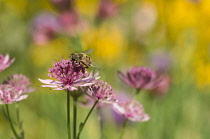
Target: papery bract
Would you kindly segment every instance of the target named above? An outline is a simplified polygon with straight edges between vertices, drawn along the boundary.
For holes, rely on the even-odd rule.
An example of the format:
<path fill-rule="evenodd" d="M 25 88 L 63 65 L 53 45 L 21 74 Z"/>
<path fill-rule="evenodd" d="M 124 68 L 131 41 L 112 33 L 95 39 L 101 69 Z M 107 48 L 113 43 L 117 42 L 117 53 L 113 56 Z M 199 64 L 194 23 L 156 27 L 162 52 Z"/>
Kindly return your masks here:
<path fill-rule="evenodd" d="M 152 87 L 153 86 L 151 86 L 156 76 L 155 72 L 154 72 L 150 69 L 142 67 L 133 67 L 133 68 L 129 70 L 126 74 L 123 74 L 120 70 L 118 73 L 119 78 L 128 85 L 137 89 L 148 89 Z"/>
<path fill-rule="evenodd" d="M 131 101 L 123 101 L 116 103 L 113 104 L 113 109 L 118 113 L 121 115 L 122 115 L 126 116 L 124 117 L 132 121 L 137 121 L 142 122 L 147 121 L 151 118 L 146 114 L 145 114 L 144 110 L 143 105 L 138 102 L 134 100 L 129 100 Z"/>
<path fill-rule="evenodd" d="M 9 84 L 1 84 L 0 87 L 0 104 L 11 104 L 22 100 L 27 98 L 29 96 L 27 95 L 21 95 L 23 94 L 22 91 L 23 90 L 19 90 Z"/>
<path fill-rule="evenodd" d="M 50 67 L 48 75 L 50 78 L 54 78 L 58 80 L 44 79 L 38 79 L 43 83 L 48 85 L 41 85 L 42 87 L 46 87 L 55 88 L 52 90 L 62 90 L 67 89 L 70 91 L 77 90 L 79 86 L 88 86 L 94 84 L 95 80 L 96 80 L 99 78 L 98 73 L 90 72 L 92 73 L 87 73 L 87 72 L 83 66 L 83 65 L 80 64 L 75 62 L 76 61 L 64 60 L 59 61 L 61 62 L 57 62 L 53 65 L 55 66 L 51 68 Z"/>
<path fill-rule="evenodd" d="M 158 75 L 160 76 L 156 77 L 155 81 L 154 81 L 152 86 L 153 86 L 150 91 L 151 91 L 151 94 L 156 95 L 163 95 L 167 93 L 169 89 L 171 83 L 170 78 L 168 75 Z"/>
<path fill-rule="evenodd" d="M 1 53 L 0 55 L 0 72 L 7 68 L 13 63 L 15 59 L 13 58 L 14 59 L 10 59 L 8 54 L 6 54 L 5 58 Z"/>
<path fill-rule="evenodd" d="M 92 85 L 86 88 L 82 88 L 83 92 L 87 94 L 88 96 L 97 101 L 107 103 L 113 103 L 117 101 L 115 97 L 114 91 L 112 87 L 108 83 L 101 80 L 100 81 L 96 81 L 95 84 Z"/>

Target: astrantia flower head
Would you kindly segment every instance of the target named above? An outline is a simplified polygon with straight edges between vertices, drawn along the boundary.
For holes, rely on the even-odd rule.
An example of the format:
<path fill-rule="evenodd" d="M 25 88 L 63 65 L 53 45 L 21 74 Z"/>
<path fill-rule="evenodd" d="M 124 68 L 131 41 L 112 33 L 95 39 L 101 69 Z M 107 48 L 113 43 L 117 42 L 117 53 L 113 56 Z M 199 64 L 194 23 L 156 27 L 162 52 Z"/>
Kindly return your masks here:
<path fill-rule="evenodd" d="M 35 43 L 39 45 L 42 45 L 53 39 L 57 34 L 60 31 L 61 27 L 57 18 L 54 14 L 48 13 L 43 13 L 39 15 L 33 20 L 32 29 L 32 36 L 34 40 Z"/>
<path fill-rule="evenodd" d="M 154 72 L 151 70 L 147 68 L 141 67 L 133 67 L 133 68 L 129 70 L 126 74 L 123 74 L 123 73 L 119 71 L 118 74 L 119 78 L 128 85 L 137 89 L 147 89 L 151 88 L 152 83 L 156 76 L 155 72 Z"/>
<path fill-rule="evenodd" d="M 113 103 L 117 101 L 115 98 L 114 90 L 112 89 L 111 85 L 108 84 L 108 83 L 101 80 L 100 81 L 96 81 L 95 84 L 92 85 L 87 88 L 82 88 L 83 92 L 85 93 L 92 98 L 97 101 L 103 102 L 106 103 Z"/>
<path fill-rule="evenodd" d="M 1 54 L 0 55 L 0 72 L 7 68 L 8 67 L 13 63 L 15 59 L 13 58 L 14 59 L 9 59 L 9 55 L 7 53 L 5 57 Z"/>
<path fill-rule="evenodd" d="M 12 76 L 7 79 L 9 80 L 4 81 L 4 84 L 9 84 L 14 87 L 18 90 L 22 90 L 22 93 L 30 93 L 36 90 L 30 86 L 31 84 L 29 79 L 25 76 L 21 74 L 15 74 L 13 75 Z"/>
<path fill-rule="evenodd" d="M 75 62 L 76 61 L 64 60 L 59 61 L 61 62 L 57 62 L 53 65 L 55 66 L 51 68 L 50 67 L 48 75 L 49 77 L 57 79 L 58 80 L 44 79 L 46 80 L 40 79 L 39 80 L 43 83 L 48 85 L 42 85 L 42 87 L 46 87 L 55 88 L 52 90 L 62 90 L 67 89 L 70 91 L 77 90 L 77 87 L 82 86 L 88 86 L 94 84 L 95 80 L 96 80 L 99 78 L 98 73 L 94 73 L 92 72 L 88 74 L 84 67 L 80 64 Z"/>
<path fill-rule="evenodd" d="M 139 101 L 132 100 L 130 101 L 123 101 L 118 103 L 114 103 L 113 106 L 113 108 L 118 114 L 123 115 L 128 119 L 132 121 L 137 121 L 142 122 L 147 121 L 151 118 L 146 114 L 145 114 L 144 110 L 143 105 L 138 102 Z"/>
<path fill-rule="evenodd" d="M 0 104 L 9 104 L 17 102 L 27 98 L 29 96 L 27 95 L 21 95 L 23 94 L 22 91 L 23 90 L 18 90 L 14 87 L 9 84 L 1 84 L 0 87 Z"/>
<path fill-rule="evenodd" d="M 118 6 L 112 1 L 106 0 L 101 0 L 99 7 L 98 15 L 96 15 L 100 18 L 108 18 L 113 16 L 116 15 L 119 10 Z"/>

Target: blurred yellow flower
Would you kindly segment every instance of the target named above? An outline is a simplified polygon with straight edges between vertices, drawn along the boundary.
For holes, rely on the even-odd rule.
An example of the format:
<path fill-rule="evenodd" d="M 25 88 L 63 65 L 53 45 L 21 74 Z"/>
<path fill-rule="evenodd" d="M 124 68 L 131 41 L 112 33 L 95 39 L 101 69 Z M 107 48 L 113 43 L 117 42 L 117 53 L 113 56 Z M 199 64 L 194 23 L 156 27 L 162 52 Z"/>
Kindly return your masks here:
<path fill-rule="evenodd" d="M 0 2 L 1 2 L 5 5 L 6 9 L 7 9 L 14 14 L 19 14 L 21 15 L 27 13 L 26 10 L 29 3 L 28 4 L 28 0 L 17 0 L 19 1 L 15 0 L 0 0 Z"/>
<path fill-rule="evenodd" d="M 167 17 L 166 18 L 168 19 L 166 19 L 168 23 L 170 28 L 174 30 L 186 28 L 184 27 L 193 27 L 197 25 L 199 17 L 198 14 L 198 5 L 191 3 L 185 0 L 175 0 L 177 1 L 170 2 L 169 1 L 165 7 L 166 9 L 166 13 L 165 13 Z"/>
<path fill-rule="evenodd" d="M 198 87 L 203 87 L 208 85 L 209 87 L 210 83 L 210 63 L 206 63 L 200 62 L 201 63 L 197 63 L 196 74 L 197 79 L 197 83 Z"/>
<path fill-rule="evenodd" d="M 52 6 L 49 1 L 43 0 L 30 1 L 26 0 L 0 0 L 0 2 L 2 2 L 6 8 L 4 9 L 6 9 L 15 15 L 22 15 L 29 14 L 29 13 L 28 9 L 32 7 L 29 7 L 33 5 L 33 2 L 37 3 L 35 4 L 41 6 L 43 8 L 49 9 L 51 10 L 53 9 Z M 38 10 L 40 9 L 35 9 Z"/>
<path fill-rule="evenodd" d="M 82 38 L 83 46 L 84 46 L 84 50 L 92 48 L 95 49 L 94 54 L 94 55 L 98 61 L 103 61 L 101 62 L 110 66 L 115 64 L 119 61 L 123 51 L 125 43 L 124 40 L 122 33 L 118 27 L 116 26 L 112 26 L 112 27 L 104 25 L 103 25 L 98 28 L 89 30 Z"/>
<path fill-rule="evenodd" d="M 70 48 L 69 44 L 67 40 L 58 38 L 50 42 L 43 46 L 32 45 L 29 51 L 29 52 L 31 55 L 34 65 L 38 67 L 49 67 L 53 62 L 53 60 L 58 60 L 64 58 L 68 58 L 68 56 L 73 52 L 68 48 Z"/>
<path fill-rule="evenodd" d="M 101 1 L 97 0 L 87 0 L 89 1 L 85 0 L 77 0 L 75 1 L 76 5 L 76 9 L 77 9 L 79 13 L 90 16 L 95 16 L 99 6 L 99 2 Z"/>

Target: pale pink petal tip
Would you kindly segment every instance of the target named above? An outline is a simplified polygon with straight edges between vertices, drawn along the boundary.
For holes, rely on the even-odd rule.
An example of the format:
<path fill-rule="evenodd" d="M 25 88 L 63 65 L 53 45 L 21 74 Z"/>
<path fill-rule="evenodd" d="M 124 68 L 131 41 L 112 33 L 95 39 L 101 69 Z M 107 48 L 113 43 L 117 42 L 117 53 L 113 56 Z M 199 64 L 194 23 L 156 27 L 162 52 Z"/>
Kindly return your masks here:
<path fill-rule="evenodd" d="M 130 121 L 134 121 L 134 122 L 136 121 L 141 122 L 148 121 L 150 119 L 149 115 L 147 115 L 144 111 L 143 105 L 138 102 L 134 100 L 130 100 L 132 101 L 125 101 L 117 103 L 115 103 L 113 104 L 113 108 L 118 114 L 126 116 L 124 117 L 130 120 Z"/>

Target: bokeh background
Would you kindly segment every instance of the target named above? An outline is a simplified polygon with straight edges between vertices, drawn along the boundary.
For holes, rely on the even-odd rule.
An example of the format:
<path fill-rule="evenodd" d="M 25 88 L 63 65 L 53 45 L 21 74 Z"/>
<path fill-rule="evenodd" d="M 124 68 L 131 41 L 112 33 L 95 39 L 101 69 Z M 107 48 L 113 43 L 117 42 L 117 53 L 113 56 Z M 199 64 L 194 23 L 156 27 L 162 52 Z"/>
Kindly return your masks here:
<path fill-rule="evenodd" d="M 210 137 L 210 66 L 210 0 L 87 0 L 59 0 L 14 0 L 0 0 L 0 52 L 4 55 L 8 53 L 11 57 L 16 59 L 14 63 L 7 69 L 0 73 L 0 82 L 4 81 L 9 76 L 16 73 L 23 74 L 30 78 L 32 85 L 37 90 L 28 97 L 29 98 L 20 103 L 21 118 L 24 122 L 23 127 L 26 133 L 26 139 L 62 139 L 66 138 L 66 95 L 65 91 L 53 91 L 47 88 L 38 87 L 42 84 L 36 78 L 46 79 L 49 68 L 54 62 L 63 59 L 68 59 L 70 54 L 76 52 L 80 52 L 87 49 L 94 49 L 90 56 L 100 68 L 100 74 L 102 79 L 110 83 L 117 92 L 122 92 L 132 96 L 135 91 L 122 83 L 117 76 L 117 71 L 120 70 L 124 72 L 134 66 L 140 66 L 149 67 L 166 75 L 170 80 L 165 90 L 161 94 L 144 91 L 136 98 L 145 106 L 145 111 L 149 114 L 151 118 L 148 122 L 140 123 L 129 123 L 126 130 L 124 138 L 137 139 L 209 139 Z M 104 117 L 104 132 L 107 139 L 117 138 L 121 127 L 116 123 L 109 108 L 105 108 L 106 110 Z M 81 139 L 99 139 L 100 135 L 98 119 L 96 111 L 91 116 L 81 136 Z M 8 122 L 4 117 L 2 109 L 0 109 L 0 139 L 9 139 L 12 135 Z M 80 107 L 78 111 L 78 121 L 83 121 L 89 109 Z M 14 106 L 12 103 L 9 108 L 15 119 Z"/>

